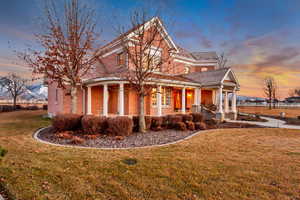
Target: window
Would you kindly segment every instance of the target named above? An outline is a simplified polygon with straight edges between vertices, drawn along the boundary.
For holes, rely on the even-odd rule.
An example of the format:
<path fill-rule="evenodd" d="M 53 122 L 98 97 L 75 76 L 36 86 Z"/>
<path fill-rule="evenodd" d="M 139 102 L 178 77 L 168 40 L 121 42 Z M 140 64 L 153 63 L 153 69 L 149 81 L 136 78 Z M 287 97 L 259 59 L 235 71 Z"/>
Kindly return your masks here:
<path fill-rule="evenodd" d="M 152 91 L 151 95 L 152 101 L 152 106 L 156 106 L 157 102 L 157 91 L 156 93 L 157 89 L 155 88 L 153 88 Z"/>
<path fill-rule="evenodd" d="M 161 99 L 162 103 L 161 101 L 162 106 L 170 106 L 171 104 L 172 93 L 172 89 L 170 88 L 162 87 L 161 95 Z M 157 104 L 157 88 L 154 88 L 153 87 L 151 96 L 152 100 L 152 106 L 156 106 Z"/>
<path fill-rule="evenodd" d="M 58 89 L 56 87 L 55 94 L 55 101 L 58 102 Z"/>
<path fill-rule="evenodd" d="M 189 66 L 185 66 L 184 69 L 184 74 L 188 74 L 190 71 L 190 67 Z"/>
<path fill-rule="evenodd" d="M 126 57 L 125 59 L 125 54 L 126 53 L 122 52 L 118 54 L 117 55 L 117 65 L 125 65 Z"/>
<path fill-rule="evenodd" d="M 205 67 L 201 68 L 201 71 L 203 72 L 209 70 Z"/>
<path fill-rule="evenodd" d="M 170 106 L 171 104 L 171 88 L 162 88 L 162 105 L 165 106 Z"/>

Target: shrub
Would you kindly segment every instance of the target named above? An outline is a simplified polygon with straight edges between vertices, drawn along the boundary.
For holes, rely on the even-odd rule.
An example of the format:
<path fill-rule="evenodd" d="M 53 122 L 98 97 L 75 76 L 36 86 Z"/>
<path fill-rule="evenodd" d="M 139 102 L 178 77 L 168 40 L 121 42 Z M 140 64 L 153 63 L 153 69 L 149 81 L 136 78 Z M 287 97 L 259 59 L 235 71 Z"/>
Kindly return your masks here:
<path fill-rule="evenodd" d="M 100 136 L 99 134 L 87 134 L 89 135 L 84 135 L 84 138 L 88 139 L 92 139 L 93 140 Z"/>
<path fill-rule="evenodd" d="M 4 157 L 7 153 L 7 150 L 2 148 L 0 145 L 0 157 Z"/>
<path fill-rule="evenodd" d="M 133 132 L 138 132 L 139 130 L 139 116 L 134 116 L 132 117 L 133 123 Z M 149 130 L 151 127 L 151 116 L 145 116 L 145 120 L 146 130 Z"/>
<path fill-rule="evenodd" d="M 191 114 L 193 117 L 193 122 L 202 122 L 203 120 L 203 115 L 200 113 L 193 113 Z"/>
<path fill-rule="evenodd" d="M 57 131 L 69 131 L 79 129 L 81 128 L 81 120 L 82 116 L 77 114 L 59 114 L 53 118 L 52 125 L 55 129 Z"/>
<path fill-rule="evenodd" d="M 162 116 L 162 123 L 161 128 L 163 129 L 167 129 L 169 124 L 169 116 Z"/>
<path fill-rule="evenodd" d="M 195 129 L 198 130 L 206 130 L 207 128 L 206 124 L 203 122 L 197 122 L 193 123 L 195 124 Z"/>
<path fill-rule="evenodd" d="M 48 110 L 48 105 L 44 104 L 46 105 L 43 105 L 42 109 L 44 110 Z"/>
<path fill-rule="evenodd" d="M 158 116 L 154 116 L 153 118 L 152 116 L 151 129 L 157 131 L 162 129 L 161 127 L 163 122 L 163 118 Z"/>
<path fill-rule="evenodd" d="M 92 134 L 105 133 L 105 132 L 107 128 L 107 122 L 106 117 L 102 116 L 84 115 L 81 120 L 81 124 L 83 131 L 84 134 Z"/>
<path fill-rule="evenodd" d="M 300 116 L 297 116 L 297 119 L 300 120 Z"/>
<path fill-rule="evenodd" d="M 38 110 L 39 109 L 38 106 L 27 106 L 26 109 L 29 110 Z"/>
<path fill-rule="evenodd" d="M 170 128 L 175 128 L 175 127 L 177 123 L 182 122 L 182 116 L 180 115 L 168 115 L 169 127 Z"/>
<path fill-rule="evenodd" d="M 77 136 L 73 136 L 71 141 L 69 142 L 72 144 L 80 144 L 84 143 L 85 140 L 84 139 Z"/>
<path fill-rule="evenodd" d="M 108 127 L 107 132 L 112 135 L 117 136 L 127 136 L 131 134 L 133 129 L 133 121 L 131 118 L 123 116 L 117 116 L 119 117 L 107 118 Z"/>
<path fill-rule="evenodd" d="M 182 114 L 182 121 L 186 123 L 186 122 L 193 121 L 193 116 L 189 114 Z"/>
<path fill-rule="evenodd" d="M 21 110 L 22 109 L 21 105 L 16 105 L 16 110 Z"/>
<path fill-rule="evenodd" d="M 14 110 L 13 106 L 9 105 L 0 105 L 0 112 L 9 112 Z"/>
<path fill-rule="evenodd" d="M 176 130 L 185 131 L 187 130 L 186 125 L 184 122 L 179 122 L 175 123 L 174 127 Z"/>
<path fill-rule="evenodd" d="M 190 121 L 187 121 L 186 124 L 186 128 L 189 130 L 194 131 L 195 130 L 195 126 L 194 122 Z"/>

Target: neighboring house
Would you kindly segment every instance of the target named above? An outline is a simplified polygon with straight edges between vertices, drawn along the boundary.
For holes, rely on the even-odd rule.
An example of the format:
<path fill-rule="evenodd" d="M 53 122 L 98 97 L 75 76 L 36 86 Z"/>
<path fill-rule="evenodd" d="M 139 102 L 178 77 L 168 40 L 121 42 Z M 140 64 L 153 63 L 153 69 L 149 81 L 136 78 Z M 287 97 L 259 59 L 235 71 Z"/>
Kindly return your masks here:
<path fill-rule="evenodd" d="M 164 115 L 174 113 L 182 113 L 191 112 L 194 104 L 193 109 L 198 109 L 200 105 L 209 105 L 213 104 L 218 105 L 217 114 L 217 118 L 224 119 L 225 114 L 234 114 L 236 117 L 236 93 L 239 89 L 239 84 L 234 73 L 231 68 L 224 68 L 218 69 L 217 64 L 217 56 L 215 52 L 190 52 L 176 45 L 170 37 L 164 37 L 167 45 L 176 51 L 172 54 L 169 62 L 151 76 L 151 80 L 148 84 L 154 86 L 152 95 L 145 96 L 145 115 Z M 117 38 L 101 48 L 102 54 L 101 58 L 88 76 L 83 78 L 83 86 L 78 87 L 78 103 L 77 108 L 79 114 L 108 115 L 138 115 L 139 106 L 137 93 L 129 84 L 125 77 L 127 67 L 124 65 L 130 65 L 126 56 L 123 52 L 120 42 L 120 38 Z M 58 113 L 69 113 L 71 109 L 71 104 L 70 91 L 61 89 L 54 83 L 49 83 L 48 104 L 48 112 L 50 116 L 56 115 Z M 233 98 L 231 103 L 229 103 L 228 93 L 232 93 Z M 162 34 L 168 34 L 162 24 Z M 160 89 L 162 93 L 157 93 L 155 89 Z M 150 20 L 159 20 L 157 17 Z M 128 31 L 127 35 L 131 34 Z"/>

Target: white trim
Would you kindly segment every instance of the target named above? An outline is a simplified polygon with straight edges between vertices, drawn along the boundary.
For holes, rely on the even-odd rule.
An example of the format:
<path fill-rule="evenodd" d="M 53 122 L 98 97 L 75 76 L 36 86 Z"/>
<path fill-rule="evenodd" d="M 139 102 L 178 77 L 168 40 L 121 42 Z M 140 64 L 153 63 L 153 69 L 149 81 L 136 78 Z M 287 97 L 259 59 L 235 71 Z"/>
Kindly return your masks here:
<path fill-rule="evenodd" d="M 107 57 L 108 56 L 114 53 L 119 53 L 123 51 L 123 47 L 120 47 L 109 51 L 102 55 L 101 54 L 101 58 Z"/>
<path fill-rule="evenodd" d="M 106 116 L 108 115 L 108 86 L 107 84 L 103 84 L 103 115 Z"/>
<path fill-rule="evenodd" d="M 118 110 L 119 108 L 119 115 L 122 116 L 124 115 L 124 83 L 120 83 L 119 86 L 119 97 L 118 104 L 119 102 L 118 108 L 119 106 Z"/>
<path fill-rule="evenodd" d="M 162 114 L 162 89 L 161 85 L 158 85 L 157 90 L 156 98 L 157 102 L 156 101 L 157 109 L 157 116 L 161 116 Z"/>
<path fill-rule="evenodd" d="M 182 109 L 182 113 L 185 113 L 186 111 L 186 89 L 184 86 L 182 89 L 182 104 L 181 102 Z"/>
<path fill-rule="evenodd" d="M 216 66 L 217 63 L 211 62 L 207 63 L 199 62 L 192 62 L 181 60 L 176 58 L 172 61 L 186 64 L 193 66 Z"/>
<path fill-rule="evenodd" d="M 88 86 L 87 102 L 88 105 L 87 106 L 87 114 L 92 114 L 91 103 L 92 105 L 91 91 L 91 86 Z"/>

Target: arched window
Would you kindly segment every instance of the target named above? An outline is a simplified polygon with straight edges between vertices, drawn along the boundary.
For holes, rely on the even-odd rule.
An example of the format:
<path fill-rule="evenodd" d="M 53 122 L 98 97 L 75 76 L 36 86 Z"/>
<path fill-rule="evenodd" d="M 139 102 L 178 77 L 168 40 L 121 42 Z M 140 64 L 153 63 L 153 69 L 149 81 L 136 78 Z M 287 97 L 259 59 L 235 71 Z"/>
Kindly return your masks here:
<path fill-rule="evenodd" d="M 185 66 L 184 69 L 184 74 L 188 74 L 190 71 L 190 67 L 189 66 Z"/>

